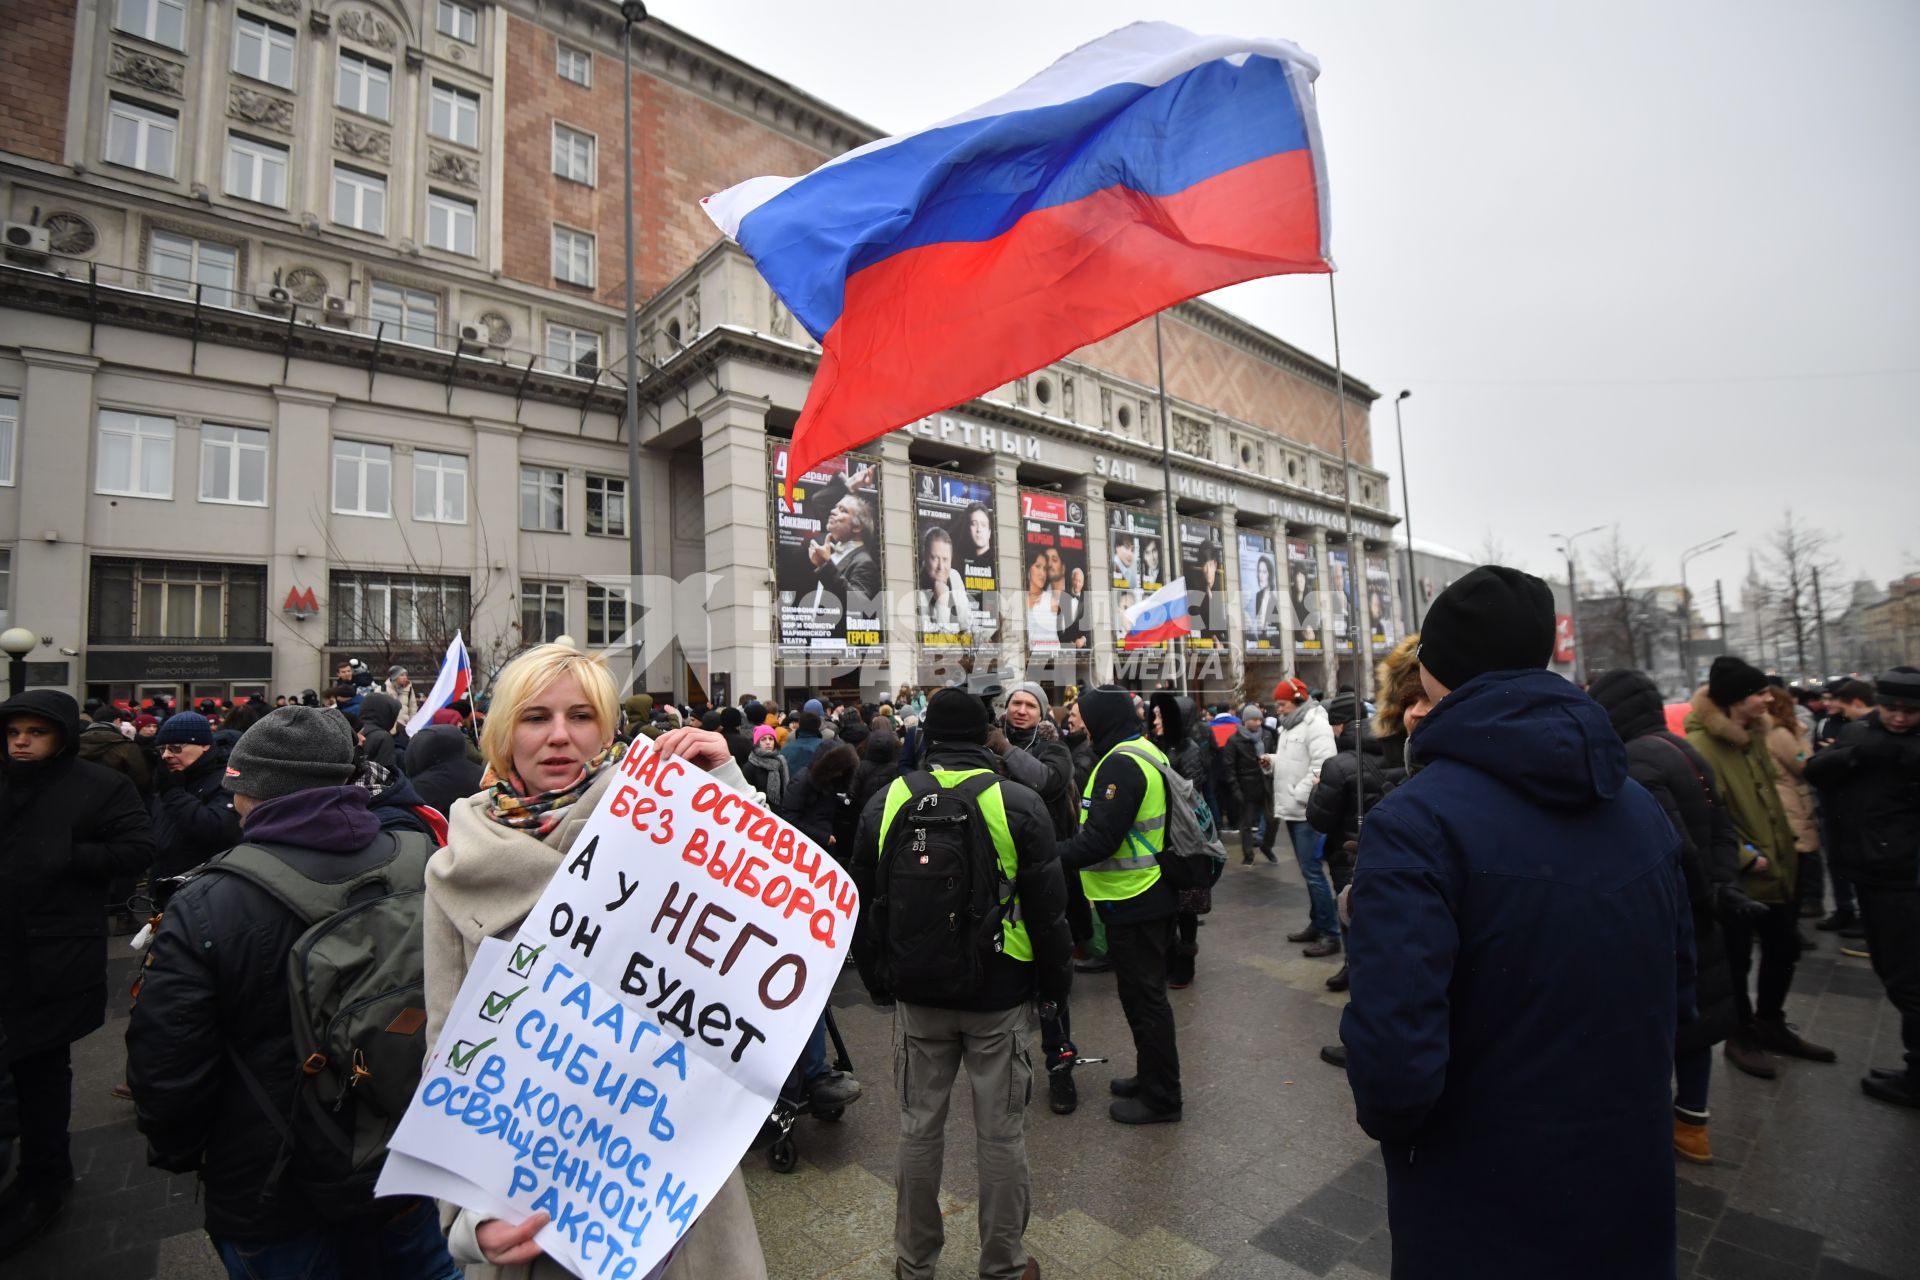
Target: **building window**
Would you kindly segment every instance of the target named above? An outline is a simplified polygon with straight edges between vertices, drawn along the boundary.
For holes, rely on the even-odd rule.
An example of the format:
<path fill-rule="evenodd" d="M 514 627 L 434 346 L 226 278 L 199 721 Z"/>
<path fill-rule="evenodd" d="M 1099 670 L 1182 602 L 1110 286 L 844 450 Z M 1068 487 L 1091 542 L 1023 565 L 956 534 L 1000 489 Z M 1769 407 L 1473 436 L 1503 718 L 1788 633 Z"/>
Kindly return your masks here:
<path fill-rule="evenodd" d="M 425 643 L 429 647 L 443 646 L 468 620 L 469 582 L 459 577 L 334 572 L 330 577 L 330 643 L 386 645 Z"/>
<path fill-rule="evenodd" d="M 531 531 L 565 532 L 565 473 L 557 469 L 522 466 L 520 473 L 520 528 Z"/>
<path fill-rule="evenodd" d="M 174 419 L 167 417 L 103 410 L 99 414 L 99 435 L 95 490 L 103 494 L 160 499 L 172 498 Z"/>
<path fill-rule="evenodd" d="M 336 439 L 333 444 L 333 513 L 382 517 L 391 517 L 391 447 L 383 444 Z"/>
<path fill-rule="evenodd" d="M 437 30 L 442 34 L 468 44 L 476 44 L 477 32 L 477 13 L 473 8 L 456 0 L 438 0 L 437 17 Z"/>
<path fill-rule="evenodd" d="M 203 300 L 216 305 L 234 305 L 237 299 L 238 273 L 238 251 L 234 246 L 201 240 L 166 232 L 155 231 L 150 234 L 148 260 L 149 286 L 152 291 L 182 298 L 193 298 L 195 286 L 199 286 Z"/>
<path fill-rule="evenodd" d="M 571 181 L 591 186 L 596 184 L 596 140 L 592 134 L 556 122 L 554 126 L 553 145 L 553 172 Z"/>
<path fill-rule="evenodd" d="M 178 118 L 174 113 L 150 108 L 114 97 L 110 105 L 105 158 L 107 162 L 171 178 L 174 173 Z"/>
<path fill-rule="evenodd" d="M 16 481 L 16 461 L 18 445 L 18 418 L 19 402 L 17 397 L 0 397 L 0 487 L 13 486 Z"/>
<path fill-rule="evenodd" d="M 528 646 L 552 642 L 566 632 L 566 585 L 560 582 L 527 580 L 523 582 L 520 619 L 522 643 Z"/>
<path fill-rule="evenodd" d="M 430 192 L 427 201 L 427 242 L 432 247 L 468 256 L 475 255 L 476 206 L 472 202 Z"/>
<path fill-rule="evenodd" d="M 293 61 L 296 37 L 293 31 L 260 20 L 245 14 L 238 14 L 235 21 L 233 63 L 235 73 L 291 90 L 293 83 Z"/>
<path fill-rule="evenodd" d="M 383 177 L 336 165 L 333 182 L 333 222 L 376 235 L 384 234 L 384 215 L 386 200 L 386 181 Z"/>
<path fill-rule="evenodd" d="M 557 43 L 556 71 L 561 78 L 585 87 L 591 87 L 592 57 L 591 52 L 561 43 Z"/>
<path fill-rule="evenodd" d="M 438 346 L 438 295 L 429 292 L 404 288 L 396 285 L 375 282 L 370 291 L 369 318 L 385 328 L 378 330 L 381 337 L 401 340 L 425 346 Z"/>
<path fill-rule="evenodd" d="M 619 589 L 589 582 L 586 591 L 586 643 L 590 646 L 608 646 L 621 642 L 629 627 L 628 593 Z"/>
<path fill-rule="evenodd" d="M 595 332 L 557 323 L 548 323 L 547 328 L 547 356 L 550 368 L 555 372 L 590 378 L 596 377 L 601 365 L 601 336 Z"/>
<path fill-rule="evenodd" d="M 92 561 L 88 632 L 90 643 L 166 642 L 263 644 L 265 637 L 266 570 L 265 566 L 97 557 Z"/>
<path fill-rule="evenodd" d="M 555 278 L 561 282 L 591 287 L 595 284 L 594 237 L 589 234 L 556 225 L 553 230 L 553 270 Z"/>
<path fill-rule="evenodd" d="M 207 502 L 261 506 L 267 503 L 267 469 L 269 433 L 264 430 L 207 424 L 201 428 L 201 476 L 200 499 Z"/>
<path fill-rule="evenodd" d="M 185 0 L 118 0 L 115 27 L 119 30 L 177 50 L 184 48 Z"/>
<path fill-rule="evenodd" d="M 454 142 L 470 148 L 478 148 L 479 100 L 477 96 L 449 86 L 435 83 L 430 94 L 429 131 L 433 137 Z"/>
<path fill-rule="evenodd" d="M 343 52 L 340 56 L 336 101 L 338 106 L 384 121 L 389 119 L 389 107 L 391 78 L 389 67 Z"/>
<path fill-rule="evenodd" d="M 627 484 L 625 478 L 589 474 L 585 479 L 586 499 L 586 532 L 591 535 L 622 537 L 626 535 Z"/>
<path fill-rule="evenodd" d="M 463 524 L 466 520 L 468 459 L 462 455 L 416 450 L 413 463 L 414 495 L 414 517 L 418 520 L 437 523 Z"/>
<path fill-rule="evenodd" d="M 226 181 L 227 194 L 246 200 L 282 208 L 286 206 L 287 151 L 283 148 L 237 135 L 230 135 L 228 142 Z"/>

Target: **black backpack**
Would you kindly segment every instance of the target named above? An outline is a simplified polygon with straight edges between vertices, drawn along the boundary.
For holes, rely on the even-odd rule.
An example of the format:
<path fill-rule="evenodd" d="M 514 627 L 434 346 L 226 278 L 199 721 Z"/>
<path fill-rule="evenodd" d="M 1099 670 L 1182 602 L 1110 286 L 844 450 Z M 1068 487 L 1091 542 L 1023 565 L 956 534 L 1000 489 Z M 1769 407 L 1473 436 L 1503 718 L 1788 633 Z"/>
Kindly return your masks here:
<path fill-rule="evenodd" d="M 229 1060 L 283 1142 L 262 1196 L 273 1197 L 287 1176 L 323 1222 L 346 1222 L 369 1213 L 390 1140 L 418 1086 L 426 1049 L 422 925 L 425 868 L 436 847 L 430 836 L 406 830 L 384 833 L 397 846 L 392 860 L 335 884 L 308 879 L 262 844 L 241 844 L 201 870 L 235 875 L 259 887 L 307 925 L 288 954 L 288 987 L 295 1059 L 286 1065 L 296 1082 L 291 1113 L 283 1116 L 266 1088 L 230 1046 Z"/>
<path fill-rule="evenodd" d="M 965 999 L 978 989 L 988 956 L 1003 950 L 1001 927 L 1011 905 L 1014 885 L 1003 875 L 978 797 L 1001 780 L 989 771 L 944 788 L 927 772 L 913 772 L 903 780 L 911 796 L 897 811 L 881 852 L 873 911 L 881 978 L 890 993 L 909 1002 L 941 1004 Z"/>

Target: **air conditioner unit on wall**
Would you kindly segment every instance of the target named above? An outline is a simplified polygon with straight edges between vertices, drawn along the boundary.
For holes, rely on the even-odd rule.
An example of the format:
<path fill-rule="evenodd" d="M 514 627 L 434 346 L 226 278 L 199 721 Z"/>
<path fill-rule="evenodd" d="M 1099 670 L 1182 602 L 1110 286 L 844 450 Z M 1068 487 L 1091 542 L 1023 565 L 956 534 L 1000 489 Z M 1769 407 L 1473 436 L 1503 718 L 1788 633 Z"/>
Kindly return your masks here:
<path fill-rule="evenodd" d="M 4 241 L 6 256 L 13 261 L 34 264 L 45 262 L 50 254 L 50 235 L 47 228 L 24 223 L 7 222 L 0 236 Z"/>
<path fill-rule="evenodd" d="M 286 315 L 292 305 L 292 297 L 288 290 L 280 286 L 276 285 L 255 296 L 255 306 L 261 312 L 273 315 Z"/>
<path fill-rule="evenodd" d="M 324 300 L 322 311 L 322 320 L 329 325 L 345 327 L 353 323 L 347 298 L 339 295 L 327 295 Z"/>
<path fill-rule="evenodd" d="M 487 339 L 478 327 L 471 325 L 461 326 L 459 337 L 459 346 L 462 351 L 469 354 L 478 354 L 486 351 L 488 344 Z"/>

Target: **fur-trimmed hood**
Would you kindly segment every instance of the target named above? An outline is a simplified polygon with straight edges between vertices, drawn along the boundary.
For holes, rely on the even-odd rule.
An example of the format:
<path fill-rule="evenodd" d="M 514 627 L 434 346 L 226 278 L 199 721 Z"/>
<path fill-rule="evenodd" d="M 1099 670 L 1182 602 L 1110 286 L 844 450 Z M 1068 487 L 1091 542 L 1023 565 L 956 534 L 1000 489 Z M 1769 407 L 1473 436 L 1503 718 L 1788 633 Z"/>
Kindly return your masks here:
<path fill-rule="evenodd" d="M 1703 730 L 1743 751 L 1749 746 L 1751 738 L 1749 730 L 1736 724 L 1727 712 L 1714 703 L 1708 694 L 1707 686 L 1701 685 L 1690 699 L 1691 710 L 1687 719 L 1698 723 Z"/>

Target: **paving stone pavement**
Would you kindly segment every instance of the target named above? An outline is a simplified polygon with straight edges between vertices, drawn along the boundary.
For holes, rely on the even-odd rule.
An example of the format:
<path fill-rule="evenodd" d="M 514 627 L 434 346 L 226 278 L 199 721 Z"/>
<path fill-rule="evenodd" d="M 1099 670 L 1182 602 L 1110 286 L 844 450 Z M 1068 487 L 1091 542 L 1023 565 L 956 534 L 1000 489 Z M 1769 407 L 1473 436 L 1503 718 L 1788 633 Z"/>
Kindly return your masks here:
<path fill-rule="evenodd" d="M 1116 1059 L 1077 1071 L 1083 1105 L 1072 1117 L 1051 1115 L 1041 1086 L 1032 1102 L 1028 1141 L 1033 1177 L 1033 1218 L 1027 1241 L 1049 1280 L 1216 1280 L 1386 1277 L 1391 1264 L 1383 1169 L 1376 1147 L 1356 1128 L 1343 1074 L 1317 1060 L 1319 1046 L 1336 1041 L 1340 998 L 1323 989 L 1334 962 L 1306 960 L 1282 936 L 1305 920 L 1305 893 L 1293 867 L 1233 862 L 1202 932 L 1197 982 L 1173 996 L 1186 1094 L 1184 1123 L 1127 1129 L 1105 1118 L 1107 1079 L 1132 1071 L 1130 1044 L 1110 975 L 1077 975 L 1073 1022 L 1082 1054 Z M 1826 934 L 1798 972 L 1788 1014 L 1810 1038 L 1837 1048 L 1839 1065 L 1784 1062 L 1775 1082 L 1741 1076 L 1716 1057 L 1712 1104 L 1715 1166 L 1679 1168 L 1679 1275 L 1722 1280 L 1900 1280 L 1920 1276 L 1920 1218 L 1911 1205 L 1920 1181 L 1920 1115 L 1865 1099 L 1856 1082 L 1867 1066 L 1899 1063 L 1898 1020 L 1865 962 L 1841 957 Z M 872 1007 L 850 974 L 833 997 L 836 1017 L 867 1093 L 836 1125 L 803 1119 L 794 1130 L 801 1161 L 792 1174 L 774 1174 L 758 1152 L 747 1156 L 745 1171 L 773 1280 L 891 1276 L 894 1136 L 889 1013 Z M 124 1011 L 76 1048 L 75 1151 L 79 1184 L 54 1232 L 0 1267 L 0 1277 L 100 1280 L 210 1280 L 225 1275 L 203 1233 L 193 1178 L 150 1169 L 128 1105 L 108 1096 L 123 1067 Z M 973 1276 L 977 1227 L 971 1110 L 963 1080 L 957 1087 L 949 1125 L 941 1280 Z M 116 991 L 133 972 L 122 938 L 111 942 Z"/>

